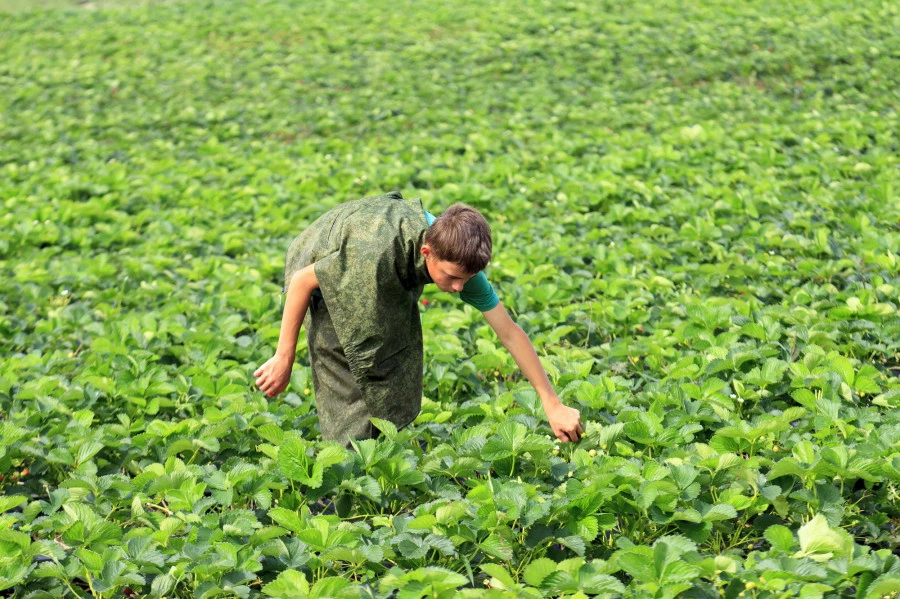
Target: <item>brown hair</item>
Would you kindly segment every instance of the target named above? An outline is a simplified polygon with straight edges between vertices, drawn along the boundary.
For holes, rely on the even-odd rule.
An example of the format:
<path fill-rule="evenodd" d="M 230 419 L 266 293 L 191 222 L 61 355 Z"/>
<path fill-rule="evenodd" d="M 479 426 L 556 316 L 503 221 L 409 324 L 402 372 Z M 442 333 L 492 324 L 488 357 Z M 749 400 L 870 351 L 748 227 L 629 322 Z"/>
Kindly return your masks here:
<path fill-rule="evenodd" d="M 492 250 L 492 241 L 490 227 L 481 213 L 477 210 L 464 204 L 458 203 L 451 206 L 438 216 L 426 232 L 425 241 L 431 248 L 437 259 L 457 264 L 471 274 L 477 273 L 483 270 L 491 260 Z"/>

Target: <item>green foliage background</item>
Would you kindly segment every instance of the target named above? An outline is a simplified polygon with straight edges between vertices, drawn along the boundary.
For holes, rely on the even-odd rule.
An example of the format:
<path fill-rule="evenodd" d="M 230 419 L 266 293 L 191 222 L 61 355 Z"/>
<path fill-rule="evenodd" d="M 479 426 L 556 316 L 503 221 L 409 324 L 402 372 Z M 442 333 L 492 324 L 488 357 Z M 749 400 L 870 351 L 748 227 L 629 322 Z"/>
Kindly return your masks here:
<path fill-rule="evenodd" d="M 0 587 L 18 597 L 121 595 L 125 589 L 154 596 L 385 596 L 521 595 L 878 597 L 897 590 L 900 358 L 900 211 L 897 155 L 900 9 L 888 2 L 702 3 L 556 2 L 378 2 L 217 2 L 78 6 L 4 14 L 0 40 L 0 172 Z M 582 409 L 589 433 L 577 447 L 553 448 L 536 399 L 479 315 L 436 290 L 426 293 L 426 406 L 413 427 L 348 451 L 318 441 L 307 369 L 297 367 L 289 394 L 273 402 L 254 392 L 250 375 L 277 340 L 283 251 L 297 232 L 333 204 L 395 188 L 434 211 L 460 200 L 482 209 L 494 226 L 496 257 L 488 273 L 503 301 L 534 341 L 563 400 Z"/>

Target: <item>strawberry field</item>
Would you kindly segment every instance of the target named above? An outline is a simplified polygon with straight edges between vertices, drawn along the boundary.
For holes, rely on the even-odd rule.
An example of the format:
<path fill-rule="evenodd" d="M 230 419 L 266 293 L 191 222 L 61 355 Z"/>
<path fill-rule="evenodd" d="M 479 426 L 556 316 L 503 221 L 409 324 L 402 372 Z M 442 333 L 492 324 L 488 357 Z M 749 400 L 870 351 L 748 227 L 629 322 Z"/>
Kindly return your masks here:
<path fill-rule="evenodd" d="M 900 591 L 900 57 L 900 6 L 889 2 L 583 2 L 212 1 L 62 6 L 0 15 L 0 596 L 22 598 L 419 597 L 841 598 L 882 599 Z M 278 337 L 284 252 L 295 234 L 337 203 L 394 189 L 436 213 L 458 200 L 481 209 L 493 226 L 495 254 L 487 273 L 501 300 L 532 339 L 563 402 L 580 409 L 587 435 L 575 445 L 552 441 L 538 398 L 478 312 L 436 289 L 427 289 L 422 306 L 426 358 L 424 408 L 412 426 L 346 447 L 320 440 L 304 336 L 289 392 L 271 401 L 254 388 L 252 371 L 270 356 Z"/>

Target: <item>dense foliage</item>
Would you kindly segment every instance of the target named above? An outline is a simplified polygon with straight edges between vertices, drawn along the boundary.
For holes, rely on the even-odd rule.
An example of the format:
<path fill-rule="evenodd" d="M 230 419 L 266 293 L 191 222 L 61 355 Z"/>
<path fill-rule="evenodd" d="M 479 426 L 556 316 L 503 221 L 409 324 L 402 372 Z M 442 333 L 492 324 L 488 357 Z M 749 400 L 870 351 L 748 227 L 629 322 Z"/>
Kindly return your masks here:
<path fill-rule="evenodd" d="M 660 2 L 379 2 L 187 2 L 118 10 L 51 10 L 3 15 L 0 57 L 0 592 L 13 597 L 342 597 L 563 596 L 880 598 L 900 589 L 900 228 L 898 118 L 900 5 L 887 2 L 702 3 Z M 534 341 L 563 400 L 581 409 L 588 433 L 579 444 L 555 446 L 535 395 L 478 313 L 434 289 L 425 293 L 426 403 L 413 427 L 347 448 L 319 440 L 307 367 L 296 368 L 289 393 L 271 402 L 253 389 L 251 373 L 273 350 L 280 320 L 282 253 L 293 236 L 327 207 L 393 189 L 423 200 L 432 213 L 458 200 L 481 208 L 495 227 L 496 258 L 488 273 L 502 300 Z"/>

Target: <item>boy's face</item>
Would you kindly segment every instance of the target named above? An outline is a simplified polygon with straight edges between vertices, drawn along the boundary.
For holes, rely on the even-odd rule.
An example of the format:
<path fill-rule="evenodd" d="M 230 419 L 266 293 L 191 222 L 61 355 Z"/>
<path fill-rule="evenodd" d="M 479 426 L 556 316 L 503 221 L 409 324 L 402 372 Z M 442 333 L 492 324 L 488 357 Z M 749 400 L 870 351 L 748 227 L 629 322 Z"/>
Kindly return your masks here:
<path fill-rule="evenodd" d="M 452 293 L 457 293 L 461 291 L 466 282 L 476 275 L 468 272 L 459 265 L 452 262 L 440 260 L 436 257 L 430 247 L 426 243 L 420 250 L 426 261 L 426 265 L 429 275 L 440 290 Z"/>

